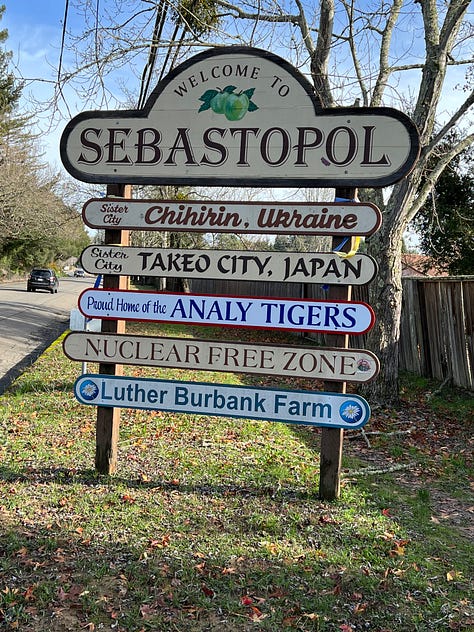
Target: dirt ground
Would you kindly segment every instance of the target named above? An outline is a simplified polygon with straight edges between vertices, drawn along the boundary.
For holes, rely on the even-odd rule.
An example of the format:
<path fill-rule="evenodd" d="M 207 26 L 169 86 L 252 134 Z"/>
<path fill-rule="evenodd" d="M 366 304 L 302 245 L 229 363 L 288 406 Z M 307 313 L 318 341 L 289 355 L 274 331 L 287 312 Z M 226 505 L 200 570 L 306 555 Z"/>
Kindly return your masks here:
<path fill-rule="evenodd" d="M 378 473 L 389 472 L 399 484 L 413 491 L 425 490 L 429 497 L 433 521 L 454 526 L 466 534 L 469 538 L 474 539 L 474 480 L 468 476 L 472 472 L 473 450 L 474 395 L 467 416 L 432 412 L 423 400 L 413 403 L 403 402 L 399 410 L 388 413 L 375 409 L 364 432 L 346 433 L 344 452 L 363 460 L 363 471 Z M 451 470 L 465 473 L 465 478 L 453 480 L 452 493 L 449 492 L 449 482 L 446 478 Z"/>

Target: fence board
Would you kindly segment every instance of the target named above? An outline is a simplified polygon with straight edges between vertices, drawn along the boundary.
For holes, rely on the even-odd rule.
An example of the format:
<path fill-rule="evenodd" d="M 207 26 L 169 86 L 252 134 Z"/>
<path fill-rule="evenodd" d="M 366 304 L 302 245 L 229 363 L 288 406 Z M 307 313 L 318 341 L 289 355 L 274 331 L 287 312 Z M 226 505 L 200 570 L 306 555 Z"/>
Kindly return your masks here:
<path fill-rule="evenodd" d="M 454 385 L 473 390 L 473 345 L 474 279 L 468 278 L 403 278 L 404 301 L 401 332 L 411 331 L 410 344 L 420 349 L 420 367 L 416 369 L 409 351 L 404 348 L 400 356 L 400 368 L 443 381 L 451 378 Z"/>
<path fill-rule="evenodd" d="M 463 299 L 465 310 L 466 347 L 466 352 L 470 370 L 470 386 L 465 386 L 474 391 L 474 282 L 463 282 Z"/>
<path fill-rule="evenodd" d="M 420 310 L 420 302 L 418 292 L 418 286 L 413 283 L 407 283 L 403 289 L 403 294 L 402 313 L 400 330 L 399 357 L 400 364 L 407 370 L 418 374 L 422 374 L 422 348 L 420 332 L 421 317 Z"/>

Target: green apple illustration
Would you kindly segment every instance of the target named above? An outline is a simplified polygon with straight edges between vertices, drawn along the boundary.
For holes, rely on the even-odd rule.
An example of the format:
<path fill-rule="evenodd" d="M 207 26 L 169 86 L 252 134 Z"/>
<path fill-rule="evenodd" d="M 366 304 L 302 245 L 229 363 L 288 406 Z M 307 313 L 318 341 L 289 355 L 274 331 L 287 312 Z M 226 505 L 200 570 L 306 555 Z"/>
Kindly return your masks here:
<path fill-rule="evenodd" d="M 244 93 L 238 94 L 230 93 L 227 97 L 224 108 L 224 113 L 226 117 L 229 121 L 235 121 L 240 120 L 244 117 L 248 110 L 250 101 L 248 96 Z"/>
<path fill-rule="evenodd" d="M 210 106 L 214 113 L 223 114 L 226 102 L 228 98 L 229 94 L 228 92 L 218 92 L 210 101 Z"/>
<path fill-rule="evenodd" d="M 223 114 L 230 121 L 238 121 L 242 119 L 247 112 L 253 112 L 259 109 L 252 99 L 255 88 L 250 88 L 242 91 L 236 94 L 234 90 L 238 89 L 234 85 L 230 85 L 222 89 L 208 89 L 198 98 L 202 102 L 198 111 L 199 113 L 210 109 L 217 114 Z"/>

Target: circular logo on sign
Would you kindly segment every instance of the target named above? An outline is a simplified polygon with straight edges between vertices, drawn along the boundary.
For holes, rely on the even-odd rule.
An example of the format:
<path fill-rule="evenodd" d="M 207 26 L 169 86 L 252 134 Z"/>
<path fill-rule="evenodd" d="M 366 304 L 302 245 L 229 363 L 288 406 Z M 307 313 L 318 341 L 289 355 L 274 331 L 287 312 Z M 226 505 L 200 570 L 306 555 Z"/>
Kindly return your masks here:
<path fill-rule="evenodd" d="M 357 367 L 358 371 L 365 372 L 369 371 L 371 370 L 371 366 L 369 362 L 365 359 L 361 359 L 357 364 Z"/>
<path fill-rule="evenodd" d="M 87 401 L 91 401 L 95 399 L 99 393 L 99 389 L 95 382 L 90 379 L 85 379 L 80 386 L 79 390 L 82 398 Z"/>
<path fill-rule="evenodd" d="M 355 423 L 359 422 L 362 417 L 363 411 L 361 405 L 357 401 L 349 400 L 341 405 L 339 412 L 342 419 L 347 423 Z"/>

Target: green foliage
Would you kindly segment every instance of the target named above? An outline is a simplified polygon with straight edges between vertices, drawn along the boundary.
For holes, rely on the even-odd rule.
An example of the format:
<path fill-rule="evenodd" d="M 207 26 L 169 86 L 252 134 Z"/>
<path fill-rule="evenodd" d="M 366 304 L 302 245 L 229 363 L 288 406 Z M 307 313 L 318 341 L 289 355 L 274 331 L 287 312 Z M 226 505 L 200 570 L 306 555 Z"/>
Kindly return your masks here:
<path fill-rule="evenodd" d="M 20 121 L 11 116 L 11 115 L 18 103 L 21 94 L 22 84 L 17 81 L 14 76 L 9 70 L 12 53 L 0 49 L 0 141 L 10 131 L 18 127 Z M 0 45 L 4 44 L 8 37 L 8 32 L 5 28 L 0 31 Z M 5 6 L 0 4 L 0 21 L 2 20 L 5 10 Z"/>
<path fill-rule="evenodd" d="M 419 212 L 414 221 L 414 226 L 419 234 L 422 251 L 436 261 L 438 266 L 445 269 L 452 275 L 474 275 L 474 151 L 470 149 L 449 164 L 439 178 L 429 199 Z"/>
<path fill-rule="evenodd" d="M 204 35 L 217 26 L 219 19 L 217 8 L 217 2 L 214 0 L 181 0 L 176 4 L 176 8 L 173 12 L 172 19 L 175 24 L 183 26 L 192 33 L 197 36 Z"/>
<path fill-rule="evenodd" d="M 213 233 L 209 238 L 211 248 L 223 250 L 242 250 L 263 251 L 272 250 L 272 245 L 270 241 L 264 237 L 260 237 L 233 233 Z"/>
<path fill-rule="evenodd" d="M 331 238 L 314 236 L 298 235 L 279 235 L 275 238 L 274 245 L 274 250 L 279 251 L 312 252 L 322 252 L 330 250 L 331 242 Z"/>

